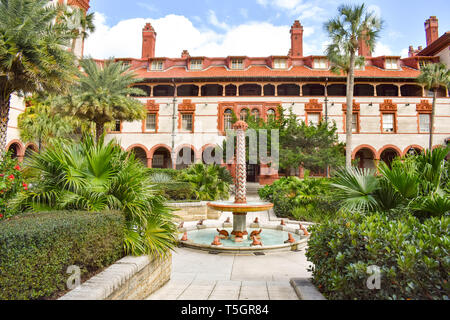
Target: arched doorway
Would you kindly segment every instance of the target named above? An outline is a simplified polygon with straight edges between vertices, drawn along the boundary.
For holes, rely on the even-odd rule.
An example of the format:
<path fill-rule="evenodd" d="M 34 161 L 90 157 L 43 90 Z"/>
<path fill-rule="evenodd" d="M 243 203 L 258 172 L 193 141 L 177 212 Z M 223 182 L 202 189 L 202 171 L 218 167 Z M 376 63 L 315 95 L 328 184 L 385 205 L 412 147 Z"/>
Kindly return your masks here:
<path fill-rule="evenodd" d="M 30 161 L 29 160 L 33 154 L 34 153 L 39 152 L 38 149 L 38 147 L 33 144 L 30 144 L 26 146 L 24 154 L 24 162 Z"/>
<path fill-rule="evenodd" d="M 136 159 L 140 161 L 143 165 L 147 167 L 148 163 L 147 154 L 146 150 L 145 150 L 141 147 L 134 147 L 129 151 L 134 153 Z"/>
<path fill-rule="evenodd" d="M 380 154 L 380 160 L 383 161 L 390 167 L 394 159 L 401 156 L 401 152 L 395 147 L 385 147 L 381 153 Z"/>
<path fill-rule="evenodd" d="M 187 168 L 191 165 L 195 163 L 195 151 L 190 147 L 186 146 L 184 147 L 183 147 L 177 152 L 176 167 L 177 170 L 181 170 Z"/>
<path fill-rule="evenodd" d="M 415 145 L 411 145 L 404 149 L 403 156 L 407 157 L 410 156 L 418 155 L 423 153 L 423 149 L 421 146 Z"/>
<path fill-rule="evenodd" d="M 11 152 L 11 158 L 15 159 L 21 157 L 22 155 L 21 153 L 22 149 L 19 143 L 13 143 L 7 148 L 8 152 Z"/>
<path fill-rule="evenodd" d="M 152 168 L 156 168 L 165 169 L 172 168 L 171 154 L 169 149 L 165 148 L 167 147 L 160 146 L 155 149 L 152 155 L 152 162 L 151 166 Z"/>
<path fill-rule="evenodd" d="M 357 166 L 361 169 L 375 169 L 376 165 L 375 161 L 376 153 L 374 149 L 369 147 L 363 146 L 357 149 L 355 153 L 354 159 L 358 161 Z"/>

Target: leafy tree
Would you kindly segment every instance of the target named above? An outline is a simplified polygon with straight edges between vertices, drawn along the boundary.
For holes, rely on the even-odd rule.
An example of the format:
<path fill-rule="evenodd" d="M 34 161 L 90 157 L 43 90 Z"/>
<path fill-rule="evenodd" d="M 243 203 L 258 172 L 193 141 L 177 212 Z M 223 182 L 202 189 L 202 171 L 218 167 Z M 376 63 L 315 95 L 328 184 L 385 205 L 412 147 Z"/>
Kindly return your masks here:
<path fill-rule="evenodd" d="M 367 11 L 365 3 L 360 5 L 343 5 L 338 8 L 338 16 L 326 22 L 324 26 L 326 31 L 331 39 L 331 43 L 326 50 L 328 57 L 334 66 L 347 74 L 347 90 L 346 137 L 346 164 L 347 168 L 351 168 L 352 140 L 352 123 L 355 69 L 357 62 L 357 52 L 359 48 L 361 39 L 371 49 L 373 50 L 377 38 L 382 27 L 382 21 L 372 12 Z M 358 60 L 358 65 L 362 62 Z"/>
<path fill-rule="evenodd" d="M 27 101 L 28 105 L 24 113 L 20 114 L 18 118 L 18 127 L 20 131 L 20 136 L 23 142 L 33 142 L 37 143 L 39 152 L 54 138 L 67 138 L 74 133 L 77 123 L 72 118 L 64 117 L 54 111 L 51 105 L 50 99 L 44 100 L 36 98 L 29 98 Z"/>
<path fill-rule="evenodd" d="M 36 92 L 61 93 L 75 80 L 76 64 L 75 56 L 66 49 L 70 46 L 70 42 L 72 38 L 71 30 L 62 18 L 67 14 L 67 7 L 60 5 L 49 5 L 47 0 L 0 0 L 0 149 L 4 150 L 6 146 L 6 134 L 9 115 L 11 95 L 14 93 L 19 94 L 24 94 Z"/>
<path fill-rule="evenodd" d="M 95 32 L 95 26 L 94 22 L 95 14 L 93 13 L 86 13 L 83 9 L 75 7 L 71 9 L 67 15 L 65 16 L 66 22 L 71 31 L 73 40 L 71 48 L 71 52 L 75 52 L 76 39 L 81 39 L 83 44 L 85 40 L 91 33 Z"/>
<path fill-rule="evenodd" d="M 417 79 L 418 82 L 425 86 L 426 89 L 432 91 L 433 93 L 432 111 L 430 125 L 429 149 L 432 149 L 433 145 L 434 126 L 435 120 L 436 104 L 437 94 L 438 90 L 442 87 L 450 88 L 450 71 L 445 64 L 441 63 L 437 64 L 429 64 L 423 67 L 420 75 Z"/>
<path fill-rule="evenodd" d="M 61 97 L 56 103 L 57 109 L 66 115 L 89 121 L 95 123 L 96 129 L 96 139 L 98 142 L 104 131 L 105 125 L 113 122 L 117 120 L 126 121 L 140 120 L 145 116 L 144 108 L 141 102 L 129 95 L 143 95 L 142 89 L 130 87 L 141 80 L 137 78 L 135 73 L 130 70 L 130 67 L 125 65 L 121 62 L 115 62 L 111 59 L 106 61 L 101 65 L 92 59 L 85 59 L 80 62 L 83 71 L 78 82 L 67 95 Z"/>
<path fill-rule="evenodd" d="M 29 191 L 20 193 L 12 202 L 12 207 L 23 211 L 80 210 L 96 212 L 116 210 L 122 212 L 126 220 L 124 247 L 126 253 L 136 255 L 149 254 L 155 256 L 163 256 L 176 245 L 177 239 L 176 227 L 173 221 L 174 216 L 171 211 L 165 204 L 165 198 L 157 194 L 145 167 L 133 155 L 122 150 L 115 140 L 105 143 L 102 137 L 97 144 L 92 135 L 85 135 L 80 142 L 72 142 L 57 141 L 40 153 L 34 153 L 29 162 L 31 180 Z"/>

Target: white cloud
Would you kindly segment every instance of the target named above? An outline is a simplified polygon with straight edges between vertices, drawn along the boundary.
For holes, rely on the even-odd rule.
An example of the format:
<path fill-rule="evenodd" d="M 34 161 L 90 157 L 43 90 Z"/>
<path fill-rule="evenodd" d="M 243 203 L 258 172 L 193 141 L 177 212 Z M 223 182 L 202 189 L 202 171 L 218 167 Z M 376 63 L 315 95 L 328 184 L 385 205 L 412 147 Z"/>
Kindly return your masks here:
<path fill-rule="evenodd" d="M 124 20 L 111 27 L 107 25 L 105 15 L 96 12 L 96 32 L 86 40 L 85 53 L 95 58 L 122 57 L 130 57 L 137 58 L 141 57 L 142 35 L 142 29 L 146 22 L 150 22 L 157 33 L 156 50 L 156 55 L 162 57 L 179 57 L 184 49 L 188 49 L 191 55 L 224 57 L 230 55 L 266 56 L 273 55 L 286 55 L 290 47 L 290 26 L 276 26 L 266 22 L 252 22 L 232 27 L 228 25 L 222 34 L 209 29 L 197 29 L 187 17 L 176 15 L 168 15 L 159 19 L 148 19 L 140 18 Z M 314 28 L 305 28 L 305 36 L 310 35 L 314 32 Z"/>
<path fill-rule="evenodd" d="M 388 45 L 378 42 L 377 44 L 376 42 L 374 53 L 373 51 L 373 56 L 377 57 L 378 56 L 394 55 L 391 49 Z"/>
<path fill-rule="evenodd" d="M 210 23 L 214 26 L 225 30 L 229 29 L 229 27 L 226 23 L 222 22 L 219 22 L 218 18 L 217 18 L 216 14 L 213 10 L 209 10 L 209 17 L 208 19 Z"/>

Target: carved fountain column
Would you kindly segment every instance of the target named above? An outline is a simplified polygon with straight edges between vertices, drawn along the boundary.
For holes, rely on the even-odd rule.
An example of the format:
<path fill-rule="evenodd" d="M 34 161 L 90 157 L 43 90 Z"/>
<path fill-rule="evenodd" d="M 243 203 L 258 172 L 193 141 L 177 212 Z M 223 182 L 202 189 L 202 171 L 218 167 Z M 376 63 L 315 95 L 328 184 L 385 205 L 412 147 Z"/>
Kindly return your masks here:
<path fill-rule="evenodd" d="M 246 195 L 246 149 L 245 132 L 248 128 L 248 125 L 243 121 L 239 121 L 234 124 L 233 128 L 236 130 L 237 141 L 236 152 L 236 172 L 235 195 L 235 204 L 247 204 Z M 242 233 L 242 238 L 246 239 L 248 234 L 246 228 L 246 220 L 247 212 L 239 212 L 235 211 L 237 212 L 233 212 L 233 227 L 232 238 Z"/>

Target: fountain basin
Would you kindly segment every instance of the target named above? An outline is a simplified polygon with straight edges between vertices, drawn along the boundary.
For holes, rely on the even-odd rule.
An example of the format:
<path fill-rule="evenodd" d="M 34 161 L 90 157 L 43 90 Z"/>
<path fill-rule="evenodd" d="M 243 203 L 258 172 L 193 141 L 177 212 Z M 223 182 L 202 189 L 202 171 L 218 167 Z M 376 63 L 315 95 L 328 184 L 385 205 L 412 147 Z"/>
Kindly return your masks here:
<path fill-rule="evenodd" d="M 271 209 L 274 205 L 271 203 L 260 201 L 250 201 L 246 203 L 236 203 L 232 201 L 217 201 L 213 202 L 210 202 L 206 204 L 213 209 L 218 211 L 231 212 L 241 213 L 254 212 L 266 211 Z"/>
<path fill-rule="evenodd" d="M 221 253 L 240 254 L 250 254 L 260 252 L 296 251 L 306 247 L 308 237 L 298 234 L 296 229 L 292 228 L 285 228 L 283 231 L 279 230 L 277 226 L 269 225 L 265 225 L 260 228 L 262 231 L 261 236 L 262 246 L 250 246 L 252 240 L 248 239 L 241 242 L 234 242 L 231 238 L 227 240 L 221 239 L 222 246 L 214 246 L 210 244 L 218 234 L 216 228 L 210 228 L 199 230 L 195 227 L 187 228 L 188 241 L 180 241 L 181 246 L 199 250 L 210 251 Z M 284 241 L 288 239 L 288 233 L 292 234 L 295 240 L 295 243 L 284 243 Z M 253 231 L 258 229 L 249 228 L 248 230 L 249 234 Z M 226 230 L 231 234 L 232 229 L 226 227 Z"/>

